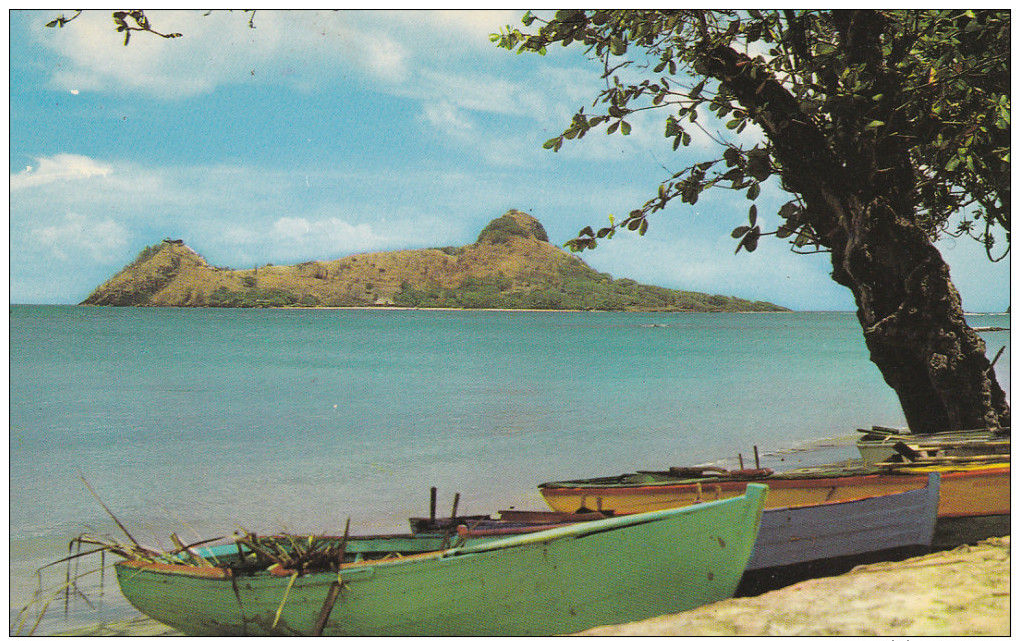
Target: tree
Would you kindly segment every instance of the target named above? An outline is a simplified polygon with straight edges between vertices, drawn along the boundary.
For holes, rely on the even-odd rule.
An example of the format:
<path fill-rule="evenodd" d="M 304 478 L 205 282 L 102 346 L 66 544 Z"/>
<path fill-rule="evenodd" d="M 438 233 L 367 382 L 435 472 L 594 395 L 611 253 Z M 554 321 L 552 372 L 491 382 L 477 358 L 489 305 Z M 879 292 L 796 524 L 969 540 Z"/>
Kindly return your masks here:
<path fill-rule="evenodd" d="M 522 20 L 526 28 L 538 23 L 538 30 L 529 34 L 510 27 L 492 39 L 505 49 L 543 54 L 551 45 L 579 46 L 602 64 L 606 86 L 594 100 L 595 115 L 579 109 L 563 134 L 544 143 L 552 150 L 603 125 L 608 133 L 630 134 L 632 113 L 648 110 L 665 111 L 665 135 L 676 149 L 691 144 L 690 131 L 708 111 L 737 134 L 753 122 L 764 136 L 751 146 L 718 137 L 722 154 L 672 173 L 645 204 L 597 231 L 587 226 L 568 244 L 575 252 L 591 248 L 623 227 L 644 234 L 651 216 L 675 199 L 692 205 L 706 189 L 724 187 L 744 191 L 751 202 L 746 223 L 733 230 L 738 250 L 754 251 L 763 235 L 789 239 L 794 249 L 831 252 L 832 278 L 852 291 L 870 357 L 898 396 L 910 429 L 920 433 L 1009 426 L 1010 409 L 987 357 L 983 340 L 966 324 L 959 296 L 933 240 L 944 234 L 969 235 L 983 243 L 991 259 L 1002 259 L 1009 249 L 1010 16 L 1008 11 L 931 10 L 919 11 L 842 10 L 838 11 L 566 10 L 545 21 L 527 12 Z M 782 221 L 773 232 L 762 231 L 754 201 L 772 176 L 793 198 L 777 211 Z M 996 248 L 996 233 L 1005 234 L 1006 250 Z"/>

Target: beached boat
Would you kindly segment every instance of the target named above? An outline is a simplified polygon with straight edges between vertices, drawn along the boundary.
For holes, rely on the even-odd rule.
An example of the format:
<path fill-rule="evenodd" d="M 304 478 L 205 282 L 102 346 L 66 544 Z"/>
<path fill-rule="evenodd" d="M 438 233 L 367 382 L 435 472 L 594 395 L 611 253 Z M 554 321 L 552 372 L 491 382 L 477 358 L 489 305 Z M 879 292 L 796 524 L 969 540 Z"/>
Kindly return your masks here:
<path fill-rule="evenodd" d="M 791 507 L 852 500 L 922 488 L 926 485 L 928 472 L 939 472 L 942 478 L 938 518 L 951 518 L 1008 515 L 1010 511 L 1010 466 L 1008 461 L 985 464 L 939 464 L 887 463 L 880 466 L 867 466 L 861 461 L 849 461 L 773 474 L 768 470 L 757 471 L 760 477 L 752 480 L 769 486 L 766 508 Z M 720 472 L 711 468 L 711 472 L 698 475 L 689 468 L 675 468 L 673 472 L 641 472 L 611 477 L 544 483 L 539 486 L 540 493 L 553 511 L 570 512 L 593 510 L 610 510 L 617 514 L 628 514 L 693 504 L 699 501 L 739 495 L 750 481 L 746 470 L 736 474 Z"/>
<path fill-rule="evenodd" d="M 907 445 L 925 457 L 975 457 L 993 455 L 1010 454 L 1010 438 L 1008 430 L 993 431 L 988 429 L 947 432 L 931 434 L 913 434 L 906 430 L 876 426 L 869 429 L 858 429 L 864 434 L 855 442 L 865 464 L 875 465 L 897 456 L 896 443 Z"/>
<path fill-rule="evenodd" d="M 924 488 L 858 499 L 793 507 L 771 508 L 763 511 L 759 533 L 738 594 L 758 593 L 807 578 L 833 574 L 848 570 L 859 563 L 900 558 L 928 551 L 933 542 L 940 494 L 940 478 L 938 473 L 930 472 Z M 479 539 L 563 526 L 565 522 L 555 522 L 554 513 L 545 513 L 544 523 L 524 523 L 501 519 L 479 520 L 458 529 L 458 536 L 469 545 Z"/>
<path fill-rule="evenodd" d="M 923 459 L 902 462 L 888 461 L 880 463 L 878 467 L 898 474 L 919 476 L 932 472 L 939 472 L 942 480 L 942 489 L 939 504 L 939 512 L 933 546 L 939 548 L 951 548 L 963 544 L 971 544 L 992 536 L 1008 536 L 1011 532 L 1010 497 L 1010 468 L 1009 455 L 991 457 L 1002 460 L 998 462 L 964 464 L 941 461 L 937 458 Z"/>
<path fill-rule="evenodd" d="M 737 595 L 755 594 L 808 578 L 844 572 L 861 563 L 896 559 L 927 552 L 933 544 L 940 492 L 940 475 L 934 472 L 927 475 L 927 486 L 919 489 L 858 499 L 801 506 L 766 509 L 763 514 L 757 540 Z"/>
<path fill-rule="evenodd" d="M 221 557 L 217 567 L 182 566 L 143 560 L 124 561 L 114 566 L 123 595 L 142 613 L 186 633 L 206 635 L 289 634 L 370 635 L 551 635 L 686 610 L 732 596 L 750 556 L 767 492 L 765 486 L 752 484 L 741 497 L 682 508 L 597 520 L 478 544 L 393 558 L 344 563 L 336 570 L 297 572 L 281 576 L 266 570 L 249 572 Z"/>
<path fill-rule="evenodd" d="M 521 533 L 556 526 L 602 519 L 613 515 L 599 512 L 568 513 L 549 511 L 500 510 L 498 516 L 484 515 L 451 518 L 432 519 L 425 517 L 413 517 L 408 520 L 413 534 L 438 534 L 462 531 L 482 531 L 503 530 L 509 533 Z"/>

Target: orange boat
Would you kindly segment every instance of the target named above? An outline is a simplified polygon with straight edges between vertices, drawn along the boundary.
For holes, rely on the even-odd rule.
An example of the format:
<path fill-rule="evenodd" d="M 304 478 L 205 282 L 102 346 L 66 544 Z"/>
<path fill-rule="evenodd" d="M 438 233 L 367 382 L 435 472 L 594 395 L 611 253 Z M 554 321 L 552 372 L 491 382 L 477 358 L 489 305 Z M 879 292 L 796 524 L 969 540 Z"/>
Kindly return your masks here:
<path fill-rule="evenodd" d="M 727 471 L 716 468 L 676 468 L 663 472 L 640 472 L 611 477 L 543 483 L 538 488 L 548 506 L 557 512 L 601 511 L 618 515 L 664 509 L 742 495 L 748 482 L 762 483 L 769 486 L 765 509 L 853 500 L 917 489 L 925 486 L 928 472 L 940 472 L 942 481 L 938 512 L 939 518 L 948 518 L 1009 515 L 1010 511 L 1010 465 L 1007 457 L 1003 462 L 980 464 L 889 464 L 884 467 L 866 466 L 860 461 L 849 462 L 777 473 L 767 469 Z"/>

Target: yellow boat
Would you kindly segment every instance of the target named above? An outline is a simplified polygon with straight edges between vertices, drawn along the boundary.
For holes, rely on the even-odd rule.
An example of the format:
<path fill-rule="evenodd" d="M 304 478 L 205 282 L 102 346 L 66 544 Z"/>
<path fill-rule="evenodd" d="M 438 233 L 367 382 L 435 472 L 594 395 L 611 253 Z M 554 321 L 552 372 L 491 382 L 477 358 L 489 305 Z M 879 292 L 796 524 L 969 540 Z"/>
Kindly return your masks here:
<path fill-rule="evenodd" d="M 769 488 L 765 509 L 853 500 L 923 488 L 926 484 L 928 471 L 938 471 L 942 478 L 938 514 L 942 518 L 1006 515 L 1010 514 L 1010 465 L 1007 461 L 984 464 L 934 464 L 919 465 L 891 464 L 884 468 L 865 465 L 860 461 L 842 463 L 773 474 L 770 470 L 720 471 L 716 468 L 678 468 L 665 472 L 640 472 L 611 477 L 544 483 L 539 486 L 539 491 L 548 505 L 557 512 L 601 511 L 621 515 L 683 506 L 705 501 L 742 495 L 748 482 L 765 483 Z"/>

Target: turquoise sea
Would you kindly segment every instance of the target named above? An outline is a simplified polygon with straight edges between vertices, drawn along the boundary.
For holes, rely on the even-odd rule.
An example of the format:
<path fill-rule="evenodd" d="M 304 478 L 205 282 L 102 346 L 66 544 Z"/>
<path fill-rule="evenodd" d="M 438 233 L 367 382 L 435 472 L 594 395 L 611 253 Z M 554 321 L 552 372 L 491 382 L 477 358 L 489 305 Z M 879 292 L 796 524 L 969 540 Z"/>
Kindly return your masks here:
<path fill-rule="evenodd" d="M 455 492 L 460 492 L 459 513 L 486 513 L 509 507 L 542 509 L 537 483 L 693 464 L 750 462 L 758 445 L 764 466 L 781 469 L 852 456 L 856 428 L 904 423 L 895 397 L 868 359 L 860 328 L 851 313 L 725 314 L 671 314 L 362 310 L 247 310 L 96 308 L 18 305 L 10 307 L 10 554 L 12 620 L 38 586 L 34 570 L 67 554 L 67 541 L 84 531 L 126 539 L 80 478 L 86 479 L 116 517 L 140 542 L 169 548 L 171 531 L 190 541 L 236 531 L 311 533 L 340 532 L 348 516 L 357 534 L 407 531 L 407 517 L 427 514 L 430 485 L 439 488 L 439 512 L 448 512 Z M 135 616 L 107 572 L 101 595 L 98 574 L 81 583 L 90 603 L 53 601 L 38 631 L 46 633 Z M 1009 390 L 1009 332 L 984 332 L 990 358 L 1006 346 L 995 367 L 1002 385 Z M 971 317 L 973 325 L 1009 327 L 1008 314 Z M 64 583 L 64 565 L 41 572 L 43 588 Z M 98 560 L 82 559 L 78 572 L 99 567 Z"/>

